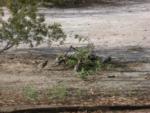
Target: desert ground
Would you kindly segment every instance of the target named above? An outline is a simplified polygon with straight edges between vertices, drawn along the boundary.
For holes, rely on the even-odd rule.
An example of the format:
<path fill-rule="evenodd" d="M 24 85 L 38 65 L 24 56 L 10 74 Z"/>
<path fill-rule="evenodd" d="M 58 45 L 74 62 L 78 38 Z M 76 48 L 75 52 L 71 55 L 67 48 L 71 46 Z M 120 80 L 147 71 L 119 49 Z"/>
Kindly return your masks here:
<path fill-rule="evenodd" d="M 69 8 L 65 9 L 53 8 L 41 8 L 39 12 L 45 15 L 47 23 L 57 22 L 61 24 L 68 37 L 63 46 L 59 47 L 56 43 L 49 49 L 45 43 L 41 47 L 29 49 L 23 46 L 0 55 L 0 112 L 9 108 L 18 108 L 24 106 L 49 105 L 51 106 L 74 105 L 140 105 L 150 105 L 150 43 L 150 4 L 149 0 L 140 1 L 128 1 L 117 4 L 96 5 L 82 8 Z M 77 34 L 87 38 L 89 42 L 94 43 L 95 47 L 95 51 L 98 56 L 111 56 L 113 61 L 120 65 L 106 70 L 99 71 L 94 75 L 89 76 L 86 80 L 82 80 L 73 70 L 58 66 L 54 66 L 56 55 L 65 51 L 67 47 L 71 45 L 76 46 L 81 46 L 85 44 L 85 42 L 79 42 L 72 37 Z M 143 111 L 124 111 L 128 113 L 150 113 L 150 110 Z M 56 90 L 55 95 L 49 95 L 49 91 Z M 48 62 L 46 66 L 42 67 L 44 62 Z M 97 112 L 101 113 L 101 111 Z"/>
<path fill-rule="evenodd" d="M 149 48 L 149 44 L 150 40 L 149 36 L 150 34 L 149 28 L 150 10 L 150 1 L 148 0 L 140 2 L 137 0 L 130 1 L 122 2 L 121 1 L 120 5 L 106 5 L 90 7 L 75 9 L 74 8 L 70 9 L 53 9 L 51 10 L 47 9 L 41 10 L 42 14 L 44 12 L 46 16 L 46 20 L 48 23 L 51 22 L 56 22 L 61 23 L 63 27 L 68 35 L 68 39 L 66 43 L 67 44 L 78 44 L 78 41 L 73 40 L 71 37 L 72 37 L 76 34 L 86 37 L 97 46 L 101 48 L 107 49 L 108 48 L 119 48 L 131 46 L 138 46 L 142 47 Z"/>

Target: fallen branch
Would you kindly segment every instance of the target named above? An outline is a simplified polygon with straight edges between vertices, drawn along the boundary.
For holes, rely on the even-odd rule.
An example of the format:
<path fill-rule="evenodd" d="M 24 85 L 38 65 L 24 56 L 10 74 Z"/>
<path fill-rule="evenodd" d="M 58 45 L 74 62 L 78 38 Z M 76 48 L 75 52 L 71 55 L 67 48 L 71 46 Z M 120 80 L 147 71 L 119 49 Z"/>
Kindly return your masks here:
<path fill-rule="evenodd" d="M 0 54 L 1 54 L 7 50 L 13 47 L 15 45 L 9 42 L 1 49 L 0 50 Z"/>

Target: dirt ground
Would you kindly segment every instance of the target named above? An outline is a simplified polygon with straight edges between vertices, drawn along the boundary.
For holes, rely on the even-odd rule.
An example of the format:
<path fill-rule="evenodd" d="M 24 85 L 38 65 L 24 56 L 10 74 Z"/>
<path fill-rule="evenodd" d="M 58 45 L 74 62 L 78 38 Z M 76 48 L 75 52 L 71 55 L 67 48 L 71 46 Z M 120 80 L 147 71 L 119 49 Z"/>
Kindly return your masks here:
<path fill-rule="evenodd" d="M 21 50 L 8 53 L 0 56 L 0 74 L 1 78 L 0 81 L 0 105 L 4 107 L 10 106 L 25 105 L 80 105 L 78 104 L 85 105 L 144 105 L 148 105 L 150 101 L 150 95 L 149 97 L 150 92 L 149 87 L 150 89 L 150 71 L 149 73 L 150 63 L 146 62 L 136 59 L 136 62 L 129 58 L 123 61 L 119 60 L 120 56 L 112 58 L 115 61 L 120 61 L 121 66 L 117 67 L 113 67 L 106 71 L 100 71 L 93 75 L 89 76 L 86 80 L 82 80 L 75 72 L 70 69 L 65 69 L 62 67 L 54 67 L 55 60 L 52 54 L 40 53 L 39 49 L 32 49 L 30 50 Z M 63 94 L 65 90 L 61 90 L 56 93 L 56 98 L 50 99 L 48 95 L 49 89 L 55 89 L 57 85 L 63 86 L 67 92 L 67 96 Z M 30 87 L 35 88 L 32 90 L 36 90 L 38 95 L 38 99 L 33 100 L 27 97 L 31 95 L 26 94 L 25 88 Z M 44 61 L 48 61 L 48 64 L 44 67 L 41 65 L 46 62 Z M 135 51 L 128 50 L 130 54 L 139 51 Z M 34 91 L 29 90 L 29 94 L 30 93 L 34 95 Z M 149 56 L 149 52 L 145 52 L 145 56 Z M 62 94 L 63 96 L 60 99 L 58 93 Z M 51 49 L 52 53 L 56 49 Z M 125 55 L 122 59 L 126 59 Z M 120 51 L 123 55 L 124 52 Z M 141 54 L 140 50 L 138 54 Z M 118 54 L 120 53 L 115 50 Z"/>
<path fill-rule="evenodd" d="M 141 2 L 137 0 L 138 1 L 131 1 L 130 4 L 123 4 L 120 6 L 97 6 L 78 9 L 72 8 L 74 9 L 41 9 L 40 11 L 46 15 L 46 21 L 49 23 L 53 18 L 56 22 L 60 22 L 69 37 L 65 43 L 65 46 L 72 45 L 81 45 L 84 43 L 79 43 L 71 38 L 76 34 L 88 36 L 89 40 L 95 44 L 96 48 L 95 50 L 99 56 L 111 56 L 114 62 L 119 62 L 120 66 L 114 67 L 107 70 L 99 71 L 94 75 L 90 76 L 85 80 L 82 80 L 72 69 L 65 69 L 62 67 L 54 66 L 56 54 L 60 53 L 65 50 L 54 47 L 50 49 L 46 48 L 45 44 L 43 44 L 42 48 L 17 50 L 11 51 L 5 54 L 0 55 L 0 109 L 6 107 L 11 107 L 29 105 L 33 106 L 36 105 L 150 105 L 150 51 L 149 46 L 150 40 L 149 35 L 150 37 L 150 4 L 149 0 Z M 48 95 L 50 90 L 56 89 L 55 95 Z M 150 113 L 149 109 L 148 111 L 134 111 L 137 113 Z M 46 66 L 43 67 L 44 62 L 48 62 Z M 132 112 L 127 111 L 127 113 L 135 113 Z M 56 86 L 62 87 L 58 89 Z M 102 113 L 99 110 L 98 113 Z"/>
<path fill-rule="evenodd" d="M 104 5 L 89 7 L 81 8 L 59 9 L 55 8 L 50 10 L 48 9 L 44 9 L 40 11 L 40 12 L 45 14 L 47 23 L 51 23 L 56 22 L 61 23 L 65 31 L 68 35 L 68 40 L 64 43 L 67 45 L 74 44 L 78 45 L 79 44 L 79 42 L 70 37 L 74 37 L 75 33 L 88 38 L 90 42 L 92 42 L 99 48 L 107 49 L 128 47 L 129 46 L 138 46 L 146 48 L 149 48 L 150 39 L 149 37 L 150 33 L 149 29 L 150 23 L 149 24 L 150 16 L 150 1 L 148 0 L 120 0 L 120 4 L 122 5 Z M 84 43 L 80 43 L 81 45 Z"/>
<path fill-rule="evenodd" d="M 128 47 L 135 46 L 146 48 L 149 48 L 150 39 L 149 37 L 150 33 L 149 29 L 150 23 L 149 24 L 150 16 L 150 1 L 148 0 L 117 0 L 118 5 L 107 4 L 105 5 L 96 5 L 87 7 L 79 8 L 66 8 L 68 9 L 60 8 L 62 9 L 56 8 L 40 8 L 39 13 L 41 13 L 45 15 L 46 19 L 46 23 L 52 23 L 57 22 L 61 24 L 68 37 L 65 43 L 65 46 L 72 45 L 72 44 L 77 45 L 83 45 L 84 43 L 82 42 L 80 43 L 76 40 L 72 38 L 73 36 L 77 34 L 87 38 L 90 42 L 93 42 L 96 46 L 98 48 L 105 49 L 120 48 L 124 48 Z M 6 15 L 5 18 L 7 19 L 8 17 L 8 13 L 9 12 L 5 11 Z M 44 43 L 41 47 L 46 47 L 48 46 Z M 26 45 L 21 45 L 22 48 L 26 48 Z M 58 44 L 54 44 L 55 47 Z"/>

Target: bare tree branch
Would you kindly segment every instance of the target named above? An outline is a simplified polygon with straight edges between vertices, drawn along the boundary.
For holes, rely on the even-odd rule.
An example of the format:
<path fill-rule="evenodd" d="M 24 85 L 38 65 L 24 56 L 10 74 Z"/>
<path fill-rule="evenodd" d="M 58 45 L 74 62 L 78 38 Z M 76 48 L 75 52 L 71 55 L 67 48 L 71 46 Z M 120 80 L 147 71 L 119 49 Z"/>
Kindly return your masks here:
<path fill-rule="evenodd" d="M 1 49 L 0 50 L 0 54 L 9 49 L 13 47 L 14 45 L 14 44 L 10 42 L 6 42 L 8 43 Z"/>

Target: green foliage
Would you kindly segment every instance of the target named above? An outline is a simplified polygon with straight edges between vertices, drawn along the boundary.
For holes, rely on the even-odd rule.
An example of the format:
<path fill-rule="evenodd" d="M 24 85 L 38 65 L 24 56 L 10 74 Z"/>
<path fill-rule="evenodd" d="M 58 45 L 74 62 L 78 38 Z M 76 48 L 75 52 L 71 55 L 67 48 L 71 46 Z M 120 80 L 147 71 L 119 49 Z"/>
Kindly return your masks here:
<path fill-rule="evenodd" d="M 37 4 L 35 0 L 17 0 L 11 1 L 13 0 L 7 0 L 6 5 L 11 13 L 11 15 L 7 21 L 1 20 L 0 23 L 0 52 L 4 52 L 4 51 L 13 47 L 13 46 L 17 46 L 20 44 L 24 43 L 32 47 L 40 45 L 41 43 L 45 41 L 49 43 L 47 44 L 52 44 L 53 41 L 60 41 L 61 44 L 64 40 L 65 40 L 66 36 L 61 28 L 61 25 L 59 24 L 54 23 L 53 25 L 49 25 L 45 24 L 45 20 L 43 15 L 39 14 L 37 14 Z M 48 40 L 45 38 L 48 37 Z"/>
<path fill-rule="evenodd" d="M 62 43 L 63 45 L 64 39 L 65 41 L 66 36 L 62 29 L 60 24 L 56 23 L 53 24 L 48 26 L 49 28 L 49 32 L 48 36 L 50 37 L 49 40 L 49 44 L 51 42 L 52 43 L 53 41 L 57 42 L 55 41 L 59 41 L 61 45 Z"/>
<path fill-rule="evenodd" d="M 76 47 L 76 48 L 72 46 L 70 46 L 70 47 L 65 54 L 58 56 L 57 60 L 56 58 L 56 63 L 59 65 L 63 64 L 63 66 L 67 67 L 74 68 L 74 71 L 77 72 L 80 78 L 85 79 L 90 75 L 92 75 L 96 73 L 97 71 L 104 70 L 112 70 L 110 69 L 114 68 L 114 64 L 111 63 L 112 58 L 110 56 L 108 57 L 103 58 L 96 55 L 96 53 L 94 51 L 94 45 L 90 43 L 89 42 L 88 40 L 82 37 L 77 35 L 77 36 L 74 37 L 77 39 L 79 39 L 79 41 L 88 41 L 89 45 L 88 43 L 87 46 L 83 47 Z"/>
<path fill-rule="evenodd" d="M 23 90 L 23 93 L 25 97 L 29 100 L 34 101 L 38 100 L 38 92 L 34 87 L 30 86 L 26 86 Z"/>
<path fill-rule="evenodd" d="M 55 86 L 51 89 L 49 90 L 48 94 L 48 98 L 51 99 L 57 99 L 55 98 L 60 99 L 64 99 L 67 95 L 67 91 L 66 87 L 62 84 L 58 84 L 60 85 Z"/>
<path fill-rule="evenodd" d="M 75 50 L 73 54 L 69 55 L 59 56 L 59 59 L 65 60 L 64 63 L 65 61 L 65 66 L 69 66 L 68 67 L 74 68 L 74 69 L 79 75 L 82 79 L 86 79 L 87 76 L 93 74 L 98 71 L 98 70 L 102 68 L 103 64 L 101 58 L 98 57 L 94 54 L 93 53 L 94 46 L 91 44 L 89 44 L 89 45 L 83 48 L 75 48 Z"/>
<path fill-rule="evenodd" d="M 7 0 L 0 0 L 0 7 L 3 6 L 5 6 Z"/>
<path fill-rule="evenodd" d="M 54 4 L 56 6 L 65 6 L 65 1 L 67 0 L 50 0 L 50 2 Z"/>
<path fill-rule="evenodd" d="M 78 52 L 77 50 L 74 57 L 78 60 L 79 64 L 79 70 L 78 70 L 82 78 L 84 78 L 84 76 L 91 74 L 94 72 L 96 72 L 100 66 L 101 62 L 100 59 L 96 58 L 93 60 L 90 58 L 92 54 L 92 49 L 87 47 L 88 48 L 84 48 L 78 49 Z"/>
<path fill-rule="evenodd" d="M 79 76 L 80 78 L 85 80 L 90 73 L 89 74 L 90 71 L 89 70 L 85 70 L 83 67 L 78 73 L 79 73 Z"/>
<path fill-rule="evenodd" d="M 27 3 L 32 2 L 30 3 L 34 2 L 44 6 L 49 6 L 64 7 L 74 7 L 85 6 L 93 4 L 97 4 L 95 3 L 100 4 L 104 4 L 109 3 L 114 1 L 104 0 L 19 0 L 23 3 Z M 0 0 L 0 6 L 2 5 L 4 6 L 13 1 L 13 2 L 18 0 Z"/>
<path fill-rule="evenodd" d="M 67 61 L 66 63 L 68 66 L 73 68 L 77 63 L 78 62 L 76 58 L 72 57 L 70 57 Z"/>

